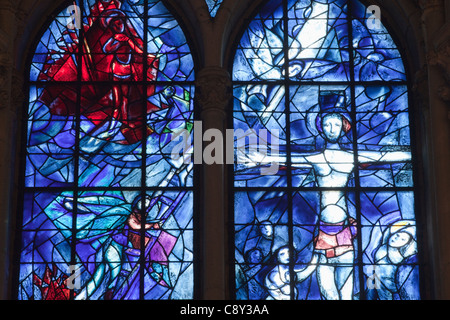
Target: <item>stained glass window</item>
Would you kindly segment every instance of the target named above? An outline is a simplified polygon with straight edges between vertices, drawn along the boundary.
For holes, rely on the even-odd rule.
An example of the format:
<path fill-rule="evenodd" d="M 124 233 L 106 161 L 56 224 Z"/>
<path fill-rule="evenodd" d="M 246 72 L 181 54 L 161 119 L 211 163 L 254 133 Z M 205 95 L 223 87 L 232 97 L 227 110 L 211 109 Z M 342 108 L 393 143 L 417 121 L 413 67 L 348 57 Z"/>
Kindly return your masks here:
<path fill-rule="evenodd" d="M 373 10 L 354 0 L 268 0 L 245 31 L 238 45 L 233 65 L 233 124 L 242 134 L 235 134 L 234 198 L 235 292 L 237 299 L 300 300 L 419 299 L 419 269 L 407 78 L 400 52 L 387 30 L 374 14 Z"/>
<path fill-rule="evenodd" d="M 170 155 L 173 145 L 171 135 L 179 130 L 191 130 L 193 121 L 194 66 L 187 40 L 179 24 L 160 0 L 79 0 L 67 4 L 52 20 L 38 42 L 31 60 L 27 122 L 21 243 L 17 295 L 19 299 L 48 300 L 88 299 L 190 299 L 194 293 L 194 167 L 172 159 Z"/>
<path fill-rule="evenodd" d="M 209 10 L 210 16 L 214 18 L 216 15 L 223 1 L 224 0 L 205 0 L 207 4 Z"/>

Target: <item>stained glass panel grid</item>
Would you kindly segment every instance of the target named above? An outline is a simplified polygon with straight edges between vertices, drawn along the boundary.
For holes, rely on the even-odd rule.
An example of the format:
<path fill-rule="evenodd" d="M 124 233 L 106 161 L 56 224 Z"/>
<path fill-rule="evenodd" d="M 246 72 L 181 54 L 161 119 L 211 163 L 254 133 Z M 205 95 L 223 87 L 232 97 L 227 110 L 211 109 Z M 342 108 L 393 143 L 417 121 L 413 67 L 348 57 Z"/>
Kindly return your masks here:
<path fill-rule="evenodd" d="M 22 226 L 22 244 L 19 264 L 17 293 L 19 299 L 62 300 L 156 299 L 192 299 L 194 295 L 194 168 L 171 159 L 172 135 L 181 130 L 192 130 L 194 115 L 194 64 L 186 38 L 179 24 L 160 0 L 122 1 L 85 0 L 69 3 L 50 23 L 38 43 L 30 67 L 30 89 L 27 125 L 27 137 Z"/>
<path fill-rule="evenodd" d="M 384 25 L 375 30 L 370 23 L 374 14 L 357 0 L 287 0 L 283 1 L 268 1 L 249 26 L 237 48 L 233 72 L 234 88 L 234 127 L 248 130 L 276 132 L 282 127 L 279 145 L 260 150 L 255 140 L 245 140 L 244 146 L 235 143 L 237 159 L 247 160 L 235 166 L 234 191 L 236 299 L 306 300 L 407 300 L 420 298 L 416 215 L 414 199 L 414 172 L 407 80 L 400 52 Z M 282 224 L 269 220 L 265 226 L 261 226 L 264 214 L 271 216 L 282 215 L 285 219 Z M 263 173 L 261 167 L 270 163 L 278 165 L 276 173 Z M 277 238 L 274 230 L 283 226 L 285 238 Z M 269 249 L 264 252 L 261 247 L 262 239 L 269 239 Z M 280 122 L 266 121 L 271 118 L 284 120 Z M 280 151 L 274 154 L 266 150 Z"/>

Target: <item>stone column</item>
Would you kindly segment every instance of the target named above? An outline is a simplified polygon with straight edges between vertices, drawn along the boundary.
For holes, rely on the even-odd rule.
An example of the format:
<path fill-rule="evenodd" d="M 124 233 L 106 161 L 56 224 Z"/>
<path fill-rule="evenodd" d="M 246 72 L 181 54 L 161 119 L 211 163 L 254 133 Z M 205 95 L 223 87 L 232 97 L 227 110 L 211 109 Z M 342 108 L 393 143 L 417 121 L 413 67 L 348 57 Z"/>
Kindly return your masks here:
<path fill-rule="evenodd" d="M 227 221 L 228 212 L 226 198 L 225 158 L 221 163 L 209 164 L 202 163 L 201 168 L 201 179 L 202 191 L 200 202 L 201 208 L 200 243 L 201 251 L 200 255 L 201 285 L 202 298 L 208 300 L 225 300 L 229 291 L 228 284 L 229 264 L 227 258 L 228 254 L 227 250 L 228 246 Z M 231 96 L 231 80 L 227 71 L 218 67 L 208 67 L 197 73 L 197 99 L 200 109 L 203 131 L 210 129 L 217 129 L 222 132 L 222 137 L 225 137 L 226 121 L 226 112 Z M 204 142 L 203 147 L 210 143 Z"/>
<path fill-rule="evenodd" d="M 0 289 L 0 299 L 5 299 L 9 298 L 9 292 L 11 276 L 10 269 L 11 264 L 12 226 L 12 220 L 15 207 L 15 202 L 13 197 L 15 185 L 15 180 L 16 156 L 15 151 L 17 136 L 17 115 L 22 105 L 17 105 L 15 99 L 15 95 L 21 96 L 17 87 L 18 77 L 13 75 L 16 73 L 14 65 L 14 43 L 17 27 L 15 3 L 11 0 L 0 2 L 0 182 Z"/>
<path fill-rule="evenodd" d="M 435 286 L 434 291 L 434 299 L 450 299 L 450 234 L 448 230 L 450 223 L 450 209 L 448 193 L 450 189 L 450 180 L 448 167 L 450 156 L 450 135 L 449 128 L 450 120 L 449 115 L 448 88 L 450 77 L 446 80 L 445 68 L 449 72 L 450 54 L 449 45 L 450 41 L 448 27 L 445 23 L 444 0 L 420 0 L 419 3 L 422 10 L 422 24 L 425 42 L 425 48 L 428 62 L 426 68 L 428 83 L 428 110 L 426 110 L 427 125 L 429 129 L 427 141 L 427 150 L 424 150 L 424 163 L 426 179 L 429 184 L 423 187 L 429 201 L 426 205 L 426 211 L 424 215 L 428 221 L 429 228 L 427 232 L 428 243 L 430 243 L 430 257 L 433 264 L 431 271 L 433 274 Z"/>

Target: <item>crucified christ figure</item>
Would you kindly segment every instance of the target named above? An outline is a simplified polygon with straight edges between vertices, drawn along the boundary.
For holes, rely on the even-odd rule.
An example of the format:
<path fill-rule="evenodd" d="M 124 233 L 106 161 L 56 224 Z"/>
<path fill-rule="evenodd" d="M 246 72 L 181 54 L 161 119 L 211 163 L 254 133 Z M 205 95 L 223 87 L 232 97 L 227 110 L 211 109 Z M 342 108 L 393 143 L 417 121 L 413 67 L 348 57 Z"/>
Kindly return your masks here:
<path fill-rule="evenodd" d="M 321 112 L 318 116 L 316 123 L 317 128 L 326 141 L 325 149 L 312 153 L 305 154 L 291 153 L 291 167 L 307 167 L 312 169 L 315 175 L 316 186 L 328 189 L 320 192 L 320 208 L 318 214 L 317 234 L 313 240 L 314 251 L 312 259 L 307 267 L 303 269 L 294 268 L 297 274 L 296 281 L 304 281 L 315 269 L 322 296 L 328 300 L 351 300 L 353 295 L 354 276 L 353 274 L 355 251 L 353 242 L 357 233 L 357 222 L 350 216 L 347 205 L 347 196 L 345 190 L 347 186 L 352 172 L 357 164 L 400 162 L 411 160 L 411 153 L 407 151 L 359 151 L 345 150 L 340 146 L 339 141 L 342 136 L 351 130 L 351 121 L 342 105 L 344 97 L 340 96 L 329 99 L 322 99 Z M 286 156 L 270 155 L 252 151 L 245 155 L 245 161 L 240 154 L 240 159 L 248 165 L 277 163 L 281 165 L 288 163 Z"/>

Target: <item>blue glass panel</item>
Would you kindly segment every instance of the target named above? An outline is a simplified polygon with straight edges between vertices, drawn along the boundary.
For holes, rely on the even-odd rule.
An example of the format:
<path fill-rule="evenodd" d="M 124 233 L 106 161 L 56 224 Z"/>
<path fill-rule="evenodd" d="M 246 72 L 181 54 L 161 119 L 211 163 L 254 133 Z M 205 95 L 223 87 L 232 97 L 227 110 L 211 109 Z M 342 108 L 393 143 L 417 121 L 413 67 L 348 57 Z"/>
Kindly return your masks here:
<path fill-rule="evenodd" d="M 286 164 L 286 159 L 280 164 L 281 168 L 274 169 L 278 173 L 266 174 L 261 175 L 261 170 L 269 169 L 269 163 L 254 168 L 244 163 L 247 161 L 252 161 L 251 154 L 265 152 L 269 155 L 275 156 L 276 155 L 286 158 L 286 117 L 284 111 L 285 97 L 285 88 L 281 86 L 253 85 L 246 86 L 236 86 L 234 90 L 234 109 L 239 111 L 234 111 L 234 136 L 237 159 L 235 169 L 236 179 L 235 186 L 283 186 L 286 182 L 286 172 L 283 168 Z"/>
<path fill-rule="evenodd" d="M 288 1 L 288 23 L 289 69 L 289 74 L 292 79 L 298 80 L 321 81 L 344 81 L 349 80 L 349 70 L 348 29 L 346 1 Z"/>
<path fill-rule="evenodd" d="M 353 31 L 353 44 L 355 51 L 354 62 L 355 60 L 355 81 L 402 81 L 406 80 L 405 70 L 401 56 L 392 38 L 382 23 L 377 20 L 378 22 L 374 24 L 373 14 L 362 4 L 358 1 L 352 1 L 353 10 L 353 19 L 352 23 Z"/>
<path fill-rule="evenodd" d="M 205 0 L 207 4 L 209 10 L 210 16 L 214 18 L 216 15 L 223 1 L 224 0 Z"/>
<path fill-rule="evenodd" d="M 192 56 L 190 52 L 185 35 L 175 18 L 170 14 L 161 1 L 155 1 L 153 0 L 149 2 L 148 39 L 147 46 L 149 51 L 156 59 L 151 65 L 157 69 L 157 73 L 156 80 L 161 81 L 194 81 L 194 65 Z"/>
<path fill-rule="evenodd" d="M 360 168 L 361 186 L 366 187 L 413 187 L 410 142 L 407 88 L 403 86 L 374 86 L 362 87 L 356 86 L 357 126 Z"/>
<path fill-rule="evenodd" d="M 362 235 L 362 240 L 364 251 L 363 260 L 365 264 L 364 269 L 366 282 L 366 294 L 368 299 L 393 300 L 413 300 L 420 299 L 418 271 L 418 260 L 417 229 L 414 211 L 414 194 L 410 192 L 366 192 L 361 195 L 363 220 Z"/>
<path fill-rule="evenodd" d="M 72 217 L 68 215 L 63 207 L 54 203 L 53 200 L 58 197 L 58 193 L 42 192 L 27 192 L 24 198 L 23 227 L 20 260 L 21 264 L 21 270 L 19 278 L 19 299 L 54 299 L 61 295 L 60 299 L 68 299 L 69 293 L 63 282 L 67 277 L 64 273 L 70 260 L 71 250 L 70 246 L 66 239 L 71 233 L 72 221 Z M 57 228 L 51 220 L 58 221 L 59 225 Z M 65 196 L 72 196 L 74 193 L 65 192 Z M 59 289 L 55 290 L 56 284 Z M 47 213 L 51 214 L 51 218 Z M 64 270 L 61 274 L 60 270 Z"/>
<path fill-rule="evenodd" d="M 85 192 L 80 195 L 77 202 L 77 257 L 81 266 L 81 289 L 77 294 L 76 299 L 101 299 L 108 295 L 113 299 L 140 299 L 140 284 L 144 284 L 144 298 L 156 299 L 167 298 L 192 298 L 193 286 L 192 282 L 193 274 L 192 266 L 193 258 L 192 217 L 192 192 L 157 192 L 147 194 L 143 200 L 139 192 L 98 192 Z M 141 242 L 141 213 L 140 209 L 142 204 L 146 205 L 145 218 L 145 240 Z M 145 243 L 145 266 L 140 265 L 141 243 Z M 141 270 L 144 266 L 144 279 L 141 283 Z M 178 281 L 190 280 L 190 283 L 178 284 Z M 62 202 L 70 203 L 73 199 L 67 198 Z"/>
<path fill-rule="evenodd" d="M 47 154 L 43 153 L 41 154 L 29 154 L 26 159 L 25 182 L 26 187 L 69 187 L 74 185 L 74 161 L 72 155 L 64 154 Z"/>
<path fill-rule="evenodd" d="M 237 299 L 265 299 L 268 295 L 268 289 L 265 282 L 265 278 L 268 272 L 276 266 L 278 253 L 279 250 L 286 247 L 289 243 L 286 212 L 287 208 L 286 195 L 282 192 L 240 192 L 235 194 L 235 208 L 238 208 L 242 215 L 235 215 L 235 237 L 236 249 L 235 253 L 236 263 L 236 271 Z"/>
<path fill-rule="evenodd" d="M 284 59 L 283 44 L 284 39 L 283 22 L 282 18 L 283 12 L 281 1 L 269 1 L 268 3 L 249 25 L 242 38 L 238 47 L 235 57 L 233 71 L 233 80 L 241 81 L 260 80 L 278 80 L 283 78 Z"/>

